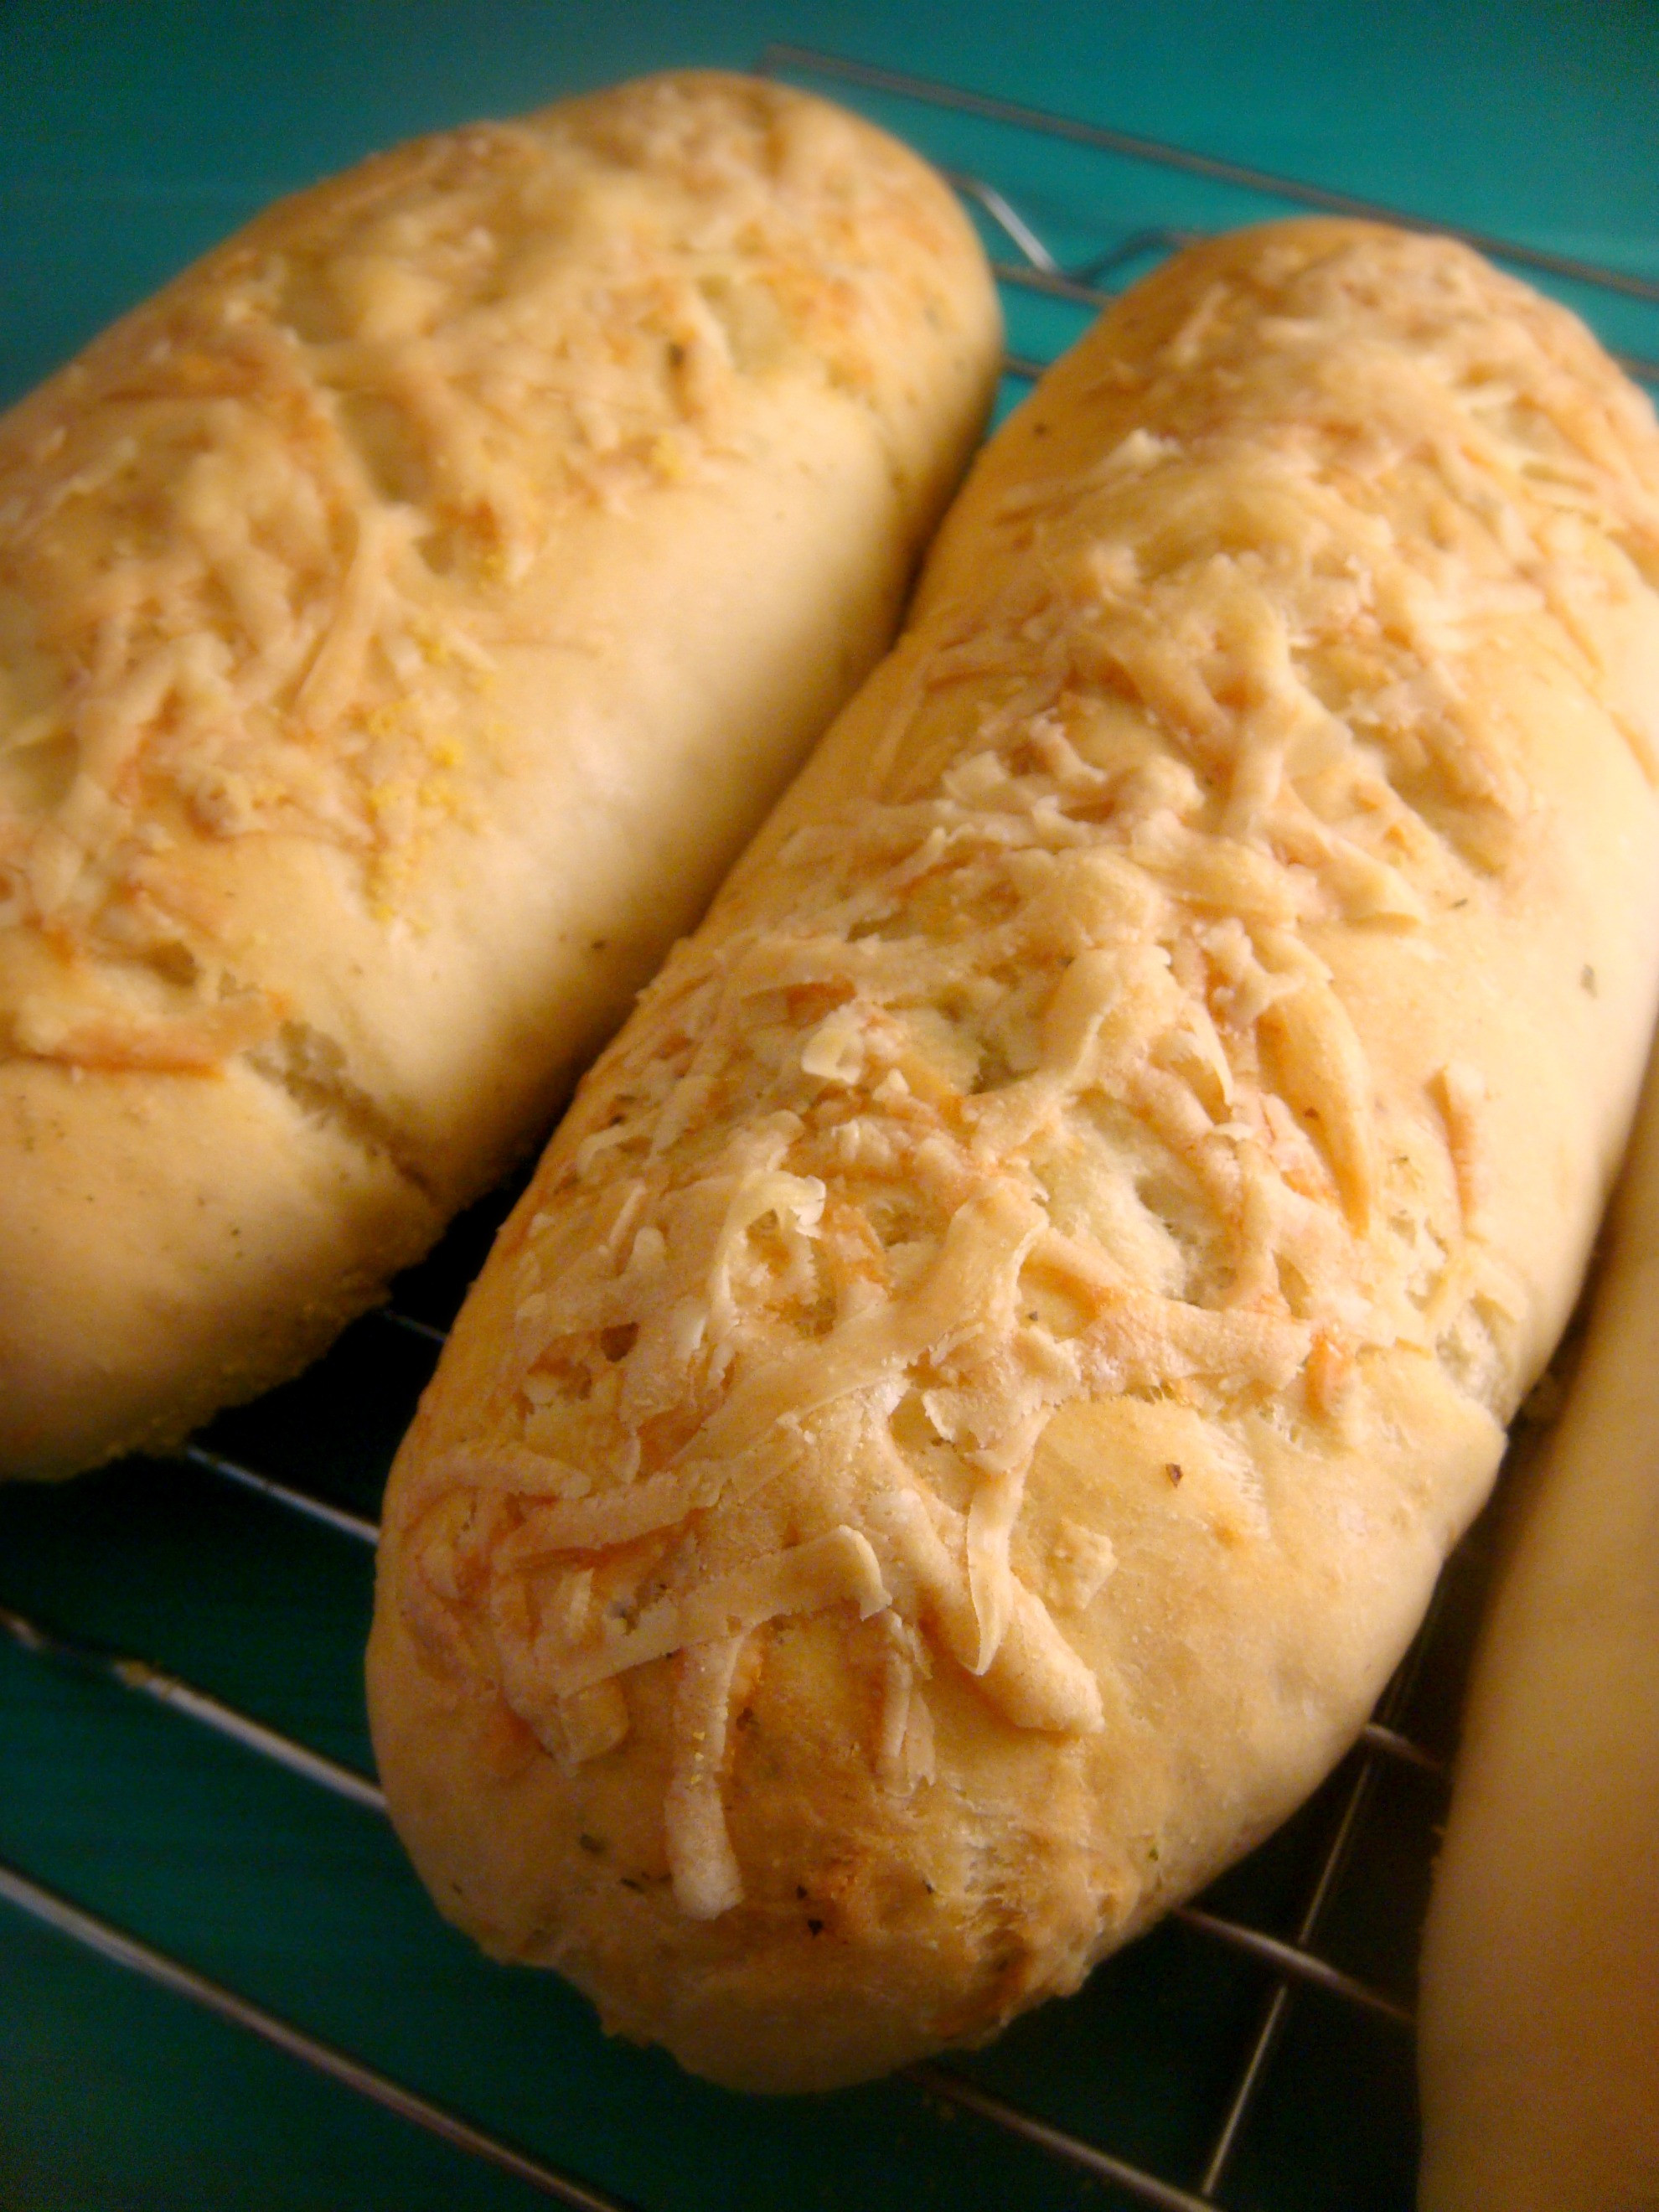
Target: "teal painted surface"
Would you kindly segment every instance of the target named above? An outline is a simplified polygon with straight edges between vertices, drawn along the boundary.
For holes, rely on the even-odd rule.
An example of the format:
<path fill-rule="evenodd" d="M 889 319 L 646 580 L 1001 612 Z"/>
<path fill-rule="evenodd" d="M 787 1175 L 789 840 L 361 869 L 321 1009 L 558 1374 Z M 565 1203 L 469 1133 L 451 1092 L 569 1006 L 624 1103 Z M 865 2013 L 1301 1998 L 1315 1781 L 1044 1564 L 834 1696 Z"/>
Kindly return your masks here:
<path fill-rule="evenodd" d="M 360 0 L 356 6 L 11 3 L 0 15 L 0 399 L 10 398 L 262 204 L 395 138 L 670 64 L 747 64 L 770 39 L 803 40 L 1659 276 L 1659 14 L 1643 4 L 1280 4 L 905 8 L 863 4 L 534 6 L 502 0 Z M 492 1968 L 437 1923 L 381 1823 L 107 1683 L 63 1672 L 0 1642 L 0 1856 L 497 2132 L 651 2212 L 878 2212 L 902 2206 L 1066 2212 L 1120 2200 L 1066 2167 L 896 2083 L 825 2100 L 749 2104 L 683 2080 L 665 2062 L 604 2042 L 585 2007 L 551 1979 Z M 417 2212 L 542 2201 L 0 1905 L 0 2212 Z M 0 1603 L 164 1665 L 334 1759 L 367 1765 L 359 1669 L 369 1579 L 362 1551 L 179 1469 L 130 1466 L 56 1492 L 0 1491 Z M 1057 2124 L 1191 2184 L 1264 1992 L 1259 1972 L 1171 1927 L 1105 1968 L 1076 2001 L 1040 2013 L 962 2069 Z M 1224 2200 L 1239 2212 L 1406 2212 L 1412 2156 L 1407 2048 L 1394 2033 L 1306 2000 Z M 932 153 L 1000 183 L 1065 258 L 1092 252 L 1149 221 L 1213 226 L 1273 211 L 1261 198 L 887 98 L 854 99 Z M 309 1378 L 220 1426 L 225 1449 L 369 1513 L 426 1356 L 372 1321 Z M 1388 1780 L 1326 1947 L 1355 1971 L 1405 1985 L 1437 1799 L 1407 1774 Z M 1328 1794 L 1224 1887 L 1223 1902 L 1261 1925 L 1286 1930 L 1334 1809 Z M 477 1261 L 476 1231 L 406 1292 L 405 1305 L 441 1320 Z M 1073 310 L 1012 300 L 1015 345 L 1049 354 L 1080 327 Z M 1597 301 L 1597 324 L 1614 343 L 1659 356 L 1659 309 Z M 1419 1705 L 1418 1726 L 1444 1737 L 1460 1636 L 1451 1634 Z"/>
<path fill-rule="evenodd" d="M 1384 7 L 1306 0 L 1050 0 L 1041 8 L 975 0 L 947 9 L 858 0 L 714 0 L 694 9 L 671 0 L 543 4 L 518 0 L 355 0 L 351 6 L 202 0 L 12 0 L 0 15 L 0 397 L 11 397 L 259 205 L 395 139 L 669 64 L 749 65 L 769 40 L 792 40 L 1164 138 L 1407 208 L 1659 276 L 1659 15 L 1643 0 L 1392 0 Z M 1115 183 L 1121 210 L 1179 220 L 1185 187 L 1165 206 L 1146 173 Z"/>

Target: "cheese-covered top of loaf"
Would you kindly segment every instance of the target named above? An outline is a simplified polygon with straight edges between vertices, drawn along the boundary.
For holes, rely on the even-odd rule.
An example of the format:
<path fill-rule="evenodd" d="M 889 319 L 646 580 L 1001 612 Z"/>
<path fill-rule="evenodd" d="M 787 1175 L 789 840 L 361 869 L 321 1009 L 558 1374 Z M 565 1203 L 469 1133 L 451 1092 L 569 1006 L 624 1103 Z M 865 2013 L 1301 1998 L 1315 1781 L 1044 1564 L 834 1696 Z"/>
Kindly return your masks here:
<path fill-rule="evenodd" d="M 368 904 L 387 925 L 422 926 L 419 862 L 436 828 L 459 823 L 524 734 L 489 708 L 500 658 L 550 641 L 544 561 L 573 513 L 641 509 L 659 490 L 714 474 L 757 435 L 756 392 L 830 389 L 869 412 L 900 485 L 930 467 L 934 367 L 916 355 L 917 330 L 957 328 L 978 259 L 948 192 L 894 142 L 824 104 L 778 87 L 696 75 L 652 80 L 511 124 L 476 126 L 399 150 L 268 215 L 112 331 L 0 424 L 0 1050 L 92 1067 L 206 1068 L 271 1035 L 295 996 L 280 948 L 235 937 L 204 850 L 292 835 L 347 855 Z"/>
<path fill-rule="evenodd" d="M 908 636 L 830 737 L 696 937 L 681 947 L 588 1083 L 500 1246 L 392 1490 L 402 1613 L 434 1675 L 490 1689 L 503 1716 L 574 1771 L 625 1743 L 637 1716 L 672 1697 L 659 1815 L 673 1900 L 693 1920 L 785 1894 L 763 1852 L 745 1866 L 730 1808 L 765 1796 L 768 1753 L 739 1732 L 775 1628 L 837 1608 L 873 1788 L 902 1805 L 936 1779 L 936 1697 L 966 1678 L 1004 1730 L 1111 1738 L 1081 1812 L 1053 1768 L 1052 1833 L 1073 1834 L 1119 1929 L 1255 1832 L 1291 1766 L 1305 1788 L 1395 1656 L 1437 1559 L 1490 1479 L 1505 1420 L 1563 1319 L 1632 1095 L 1654 984 L 1659 665 L 1659 444 L 1651 412 L 1571 319 L 1446 241 L 1317 222 L 1221 241 L 1143 288 L 1042 385 L 982 460 L 933 555 Z M 1279 1705 L 1298 1711 L 1313 1752 L 1274 1751 L 1271 1784 L 1243 1771 Z M 582 1960 L 602 1939 L 573 1920 L 542 1948 Z M 1353 1626 L 1365 1578 L 1412 1584 Z M 965 1803 L 992 1786 L 965 1750 L 949 1786 Z M 1191 1582 L 1148 1577 L 1202 1534 Z M 1166 1817 L 1177 1766 L 1208 1809 Z M 1002 1881 L 981 1844 L 968 1889 Z"/>

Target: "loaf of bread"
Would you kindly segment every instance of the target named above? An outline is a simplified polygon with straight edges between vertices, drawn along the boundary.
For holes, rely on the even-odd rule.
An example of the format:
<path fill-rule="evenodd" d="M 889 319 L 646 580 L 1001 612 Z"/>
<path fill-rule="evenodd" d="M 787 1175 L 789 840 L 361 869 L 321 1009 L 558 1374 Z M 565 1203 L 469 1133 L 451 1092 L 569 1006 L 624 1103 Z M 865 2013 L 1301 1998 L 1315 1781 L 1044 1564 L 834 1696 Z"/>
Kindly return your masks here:
<path fill-rule="evenodd" d="M 1130 294 L 1042 384 L 979 460 L 927 565 L 910 624 L 586 1083 L 465 1310 L 391 1480 L 368 1674 L 376 1746 L 395 1820 L 441 1907 L 496 1956 L 556 1966 L 595 1998 L 607 2023 L 728 2084 L 784 2090 L 840 2083 L 995 2031 L 1252 1845 L 1319 1780 L 1352 1739 L 1417 1625 L 1443 1557 L 1488 1488 L 1509 1416 L 1561 1328 L 1626 1131 L 1659 978 L 1659 440 L 1651 413 L 1575 320 L 1448 241 L 1318 221 L 1243 234 L 1188 252 Z"/>
<path fill-rule="evenodd" d="M 1557 1429 L 1515 1492 L 1468 1705 L 1449 1822 L 1436 1874 L 1423 1960 L 1419 2035 L 1424 2128 L 1423 2212 L 1650 2212 L 1659 2204 L 1659 1068 L 1650 1079 L 1610 1224 L 1587 1332 Z"/>
<path fill-rule="evenodd" d="M 273 210 L 125 320 L 0 423 L 0 1472 L 52 1474 L 178 1437 L 212 1409 L 296 1369 L 532 1141 L 674 938 L 690 926 L 790 772 L 890 640 L 916 558 L 981 428 L 1000 361 L 1000 317 L 983 252 L 946 185 L 886 136 L 813 98 L 736 76 L 675 75 L 404 147 Z"/>

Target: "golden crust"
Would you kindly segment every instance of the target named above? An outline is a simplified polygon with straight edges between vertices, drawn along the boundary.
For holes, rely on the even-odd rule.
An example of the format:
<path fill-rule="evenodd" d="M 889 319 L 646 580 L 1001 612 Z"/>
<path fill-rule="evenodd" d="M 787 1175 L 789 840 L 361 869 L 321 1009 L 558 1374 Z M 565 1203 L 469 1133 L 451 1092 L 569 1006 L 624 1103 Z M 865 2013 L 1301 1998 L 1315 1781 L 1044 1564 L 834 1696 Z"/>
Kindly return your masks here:
<path fill-rule="evenodd" d="M 1424 1936 L 1418 2042 L 1425 2143 L 1419 2200 L 1424 2212 L 1621 2212 L 1653 2202 L 1659 2175 L 1659 1917 L 1654 1910 L 1659 1826 L 1659 1382 L 1654 1347 L 1659 1304 L 1659 1076 L 1653 1066 L 1603 1238 L 1593 1305 L 1557 1427 L 1505 1484 L 1504 1541 L 1470 1684 L 1451 1805 Z"/>
<path fill-rule="evenodd" d="M 891 632 L 913 562 L 981 427 L 996 368 L 997 308 L 981 252 L 947 187 L 882 133 L 810 97 L 732 76 L 665 76 L 400 149 L 273 210 L 110 331 L 0 423 L 0 1125 L 10 1131 L 56 1081 L 65 1130 L 54 1200 L 15 1149 L 0 1160 L 0 1469 L 46 1474 L 179 1431 L 216 1401 L 207 1378 L 234 1372 L 242 1392 L 275 1378 L 319 1329 L 271 1328 L 269 1300 L 228 1294 L 270 1235 L 272 1271 L 299 1280 L 279 1224 L 294 1208 L 261 1165 L 238 1193 L 239 1088 L 264 1083 L 295 1130 L 295 1188 L 342 1142 L 403 1200 L 377 1209 L 374 1243 L 321 1234 L 306 1301 L 325 1336 L 527 1143 Z M 134 1079 L 155 1133 L 116 1249 L 169 1244 L 197 1194 L 199 1144 L 250 1261 L 235 1275 L 204 1265 L 195 1313 L 176 1305 L 178 1395 L 154 1390 L 143 1261 L 104 1285 L 97 1341 L 82 1329 L 77 1091 Z M 42 1316 L 22 1335 L 6 1319 L 24 1299 Z M 106 1418 L 88 1419 L 89 1359 Z"/>
<path fill-rule="evenodd" d="M 905 639 L 836 726 L 714 907 L 587 1079 L 470 1301 L 392 1478 L 368 1679 L 393 1816 L 443 1907 L 499 1954 L 559 1966 L 619 2028 L 736 2085 L 825 2087 L 996 2029 L 1246 1848 L 1312 1786 L 1355 1735 L 1498 1461 L 1503 1425 L 1562 1324 L 1625 1128 L 1659 971 L 1659 811 L 1653 784 L 1659 617 L 1659 442 L 1650 413 L 1573 321 L 1451 244 L 1352 225 L 1304 222 L 1199 248 L 1137 289 L 1048 377 L 981 459 L 931 558 Z"/>

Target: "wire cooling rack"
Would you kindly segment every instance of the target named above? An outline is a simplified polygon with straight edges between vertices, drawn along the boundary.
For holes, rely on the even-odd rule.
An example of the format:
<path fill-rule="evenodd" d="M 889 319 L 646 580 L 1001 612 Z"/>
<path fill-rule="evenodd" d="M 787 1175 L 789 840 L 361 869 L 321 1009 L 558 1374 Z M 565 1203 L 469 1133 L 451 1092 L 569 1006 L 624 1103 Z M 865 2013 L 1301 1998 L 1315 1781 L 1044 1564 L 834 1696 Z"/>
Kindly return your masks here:
<path fill-rule="evenodd" d="M 1407 2212 L 1416 2154 L 1410 2036 L 1413 1970 L 1463 1667 L 1483 1571 L 1479 1536 L 1452 1562 L 1429 1623 L 1352 1755 L 1281 1834 L 1164 1927 L 1098 1971 L 1082 1996 L 1021 2021 L 989 2051 L 913 2069 L 894 2083 L 828 2100 L 748 2103 L 684 2081 L 659 2057 L 605 2044 L 584 2008 L 554 1981 L 475 1961 L 425 1908 L 387 1833 L 356 1691 L 379 1490 L 389 1458 L 510 1193 L 476 1211 L 307 1377 L 221 1420 L 166 1462 L 131 1463 L 62 1489 L 0 1492 L 0 1716 L 44 1710 L 37 1790 L 52 1790 L 52 1729 L 100 1731 L 122 1751 L 131 1797 L 15 1819 L 0 1802 L 0 1900 L 15 1916 L 225 2022 L 443 2145 L 462 2162 L 428 2171 L 402 2141 L 408 2203 L 523 2204 L 537 2195 L 589 2212 L 768 2212 L 786 2203 L 861 2212 L 941 2201 L 957 2208 L 1128 2206 L 1271 2212 L 1322 2207 Z M 1452 229 L 1584 311 L 1638 378 L 1659 382 L 1659 283 L 1118 132 L 793 46 L 770 46 L 758 68 L 834 88 L 931 153 L 985 223 L 1010 315 L 1006 402 L 1123 283 L 1194 235 L 1297 205 Z M 339 2202 L 222 2174 L 203 2203 Z M 167 2207 L 184 2200 L 149 2175 L 113 2174 L 101 2203 Z M 178 1874 L 178 1799 L 200 1844 L 200 1889 Z M 137 1778 L 160 1773 L 172 1830 Z M 51 2196 L 50 2160 L 34 2169 L 36 2203 Z M 265 1921 L 290 1935 L 261 1948 Z"/>

